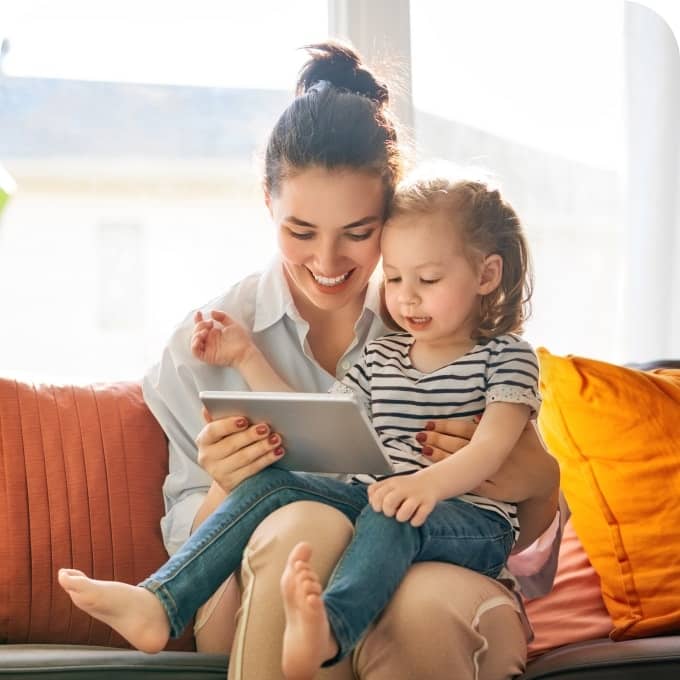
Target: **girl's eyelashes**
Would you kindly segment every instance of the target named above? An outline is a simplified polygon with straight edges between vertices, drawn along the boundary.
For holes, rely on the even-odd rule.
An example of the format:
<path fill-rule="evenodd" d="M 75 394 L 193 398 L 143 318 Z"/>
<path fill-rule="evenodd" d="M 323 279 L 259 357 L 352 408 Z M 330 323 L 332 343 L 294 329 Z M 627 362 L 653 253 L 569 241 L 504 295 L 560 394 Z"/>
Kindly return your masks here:
<path fill-rule="evenodd" d="M 418 281 L 422 284 L 428 285 L 429 284 L 434 284 L 440 281 L 442 279 L 424 279 L 422 278 Z M 385 277 L 385 283 L 398 283 L 401 281 L 401 277 L 391 276 L 393 277 Z"/>

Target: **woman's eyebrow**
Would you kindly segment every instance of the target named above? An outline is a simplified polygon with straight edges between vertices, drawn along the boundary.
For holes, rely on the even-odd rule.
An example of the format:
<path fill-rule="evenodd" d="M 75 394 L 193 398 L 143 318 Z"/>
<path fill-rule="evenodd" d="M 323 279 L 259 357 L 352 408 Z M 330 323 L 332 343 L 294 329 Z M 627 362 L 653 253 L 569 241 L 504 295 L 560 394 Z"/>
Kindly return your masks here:
<path fill-rule="evenodd" d="M 379 216 L 367 216 L 341 227 L 343 229 L 350 229 L 359 227 L 379 221 Z M 284 221 L 294 224 L 301 227 L 316 229 L 317 225 L 300 219 L 294 216 L 284 217 Z"/>

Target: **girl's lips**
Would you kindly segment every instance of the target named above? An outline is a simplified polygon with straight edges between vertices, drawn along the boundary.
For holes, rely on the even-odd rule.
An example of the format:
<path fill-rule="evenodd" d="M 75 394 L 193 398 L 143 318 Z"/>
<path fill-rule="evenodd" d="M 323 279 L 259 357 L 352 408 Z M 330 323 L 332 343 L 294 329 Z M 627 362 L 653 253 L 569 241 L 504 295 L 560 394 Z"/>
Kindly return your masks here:
<path fill-rule="evenodd" d="M 430 317 L 404 317 L 405 320 L 408 327 L 414 330 L 421 330 L 425 328 L 431 324 L 432 318 Z"/>

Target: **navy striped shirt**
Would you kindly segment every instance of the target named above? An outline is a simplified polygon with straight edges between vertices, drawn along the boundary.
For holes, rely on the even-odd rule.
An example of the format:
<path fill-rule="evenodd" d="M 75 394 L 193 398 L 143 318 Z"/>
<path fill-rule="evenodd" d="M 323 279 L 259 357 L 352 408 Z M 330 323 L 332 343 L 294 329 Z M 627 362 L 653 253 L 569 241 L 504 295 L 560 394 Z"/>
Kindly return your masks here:
<path fill-rule="evenodd" d="M 421 454 L 421 445 L 414 439 L 417 433 L 424 430 L 427 421 L 457 418 L 471 418 L 482 414 L 487 404 L 496 401 L 522 403 L 531 406 L 534 417 L 540 406 L 538 387 L 538 362 L 532 347 L 519 336 L 512 334 L 503 335 L 476 346 L 453 362 L 430 373 L 422 373 L 411 364 L 410 349 L 415 339 L 406 333 L 393 333 L 379 338 L 367 344 L 360 359 L 332 389 L 336 391 L 352 390 L 362 401 L 375 429 L 392 460 L 397 474 L 409 473 L 429 466 L 433 462 Z M 515 504 L 488 499 L 474 494 L 463 494 L 460 499 L 503 515 L 519 531 Z M 359 475 L 352 479 L 357 482 L 370 483 L 379 479 L 369 475 Z"/>

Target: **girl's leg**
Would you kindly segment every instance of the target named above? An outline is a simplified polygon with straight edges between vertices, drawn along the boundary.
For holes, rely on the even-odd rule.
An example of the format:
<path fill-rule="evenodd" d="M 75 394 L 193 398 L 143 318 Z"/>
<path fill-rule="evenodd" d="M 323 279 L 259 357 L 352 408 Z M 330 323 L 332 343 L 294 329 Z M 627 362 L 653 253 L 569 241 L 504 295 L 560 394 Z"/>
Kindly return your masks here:
<path fill-rule="evenodd" d="M 482 510 L 457 499 L 438 503 L 422 527 L 416 528 L 407 522 L 400 522 L 366 506 L 356 522 L 355 537 L 340 561 L 323 595 L 326 613 L 339 648 L 338 655 L 325 664 L 332 664 L 350 652 L 371 624 L 384 609 L 411 565 L 415 562 L 435 560 L 468 567 L 491 576 L 496 576 L 506 561 L 513 543 L 513 533 L 510 524 L 495 513 Z"/>
<path fill-rule="evenodd" d="M 336 507 L 353 520 L 365 505 L 366 491 L 362 486 L 352 486 L 336 480 L 312 475 L 298 474 L 275 468 L 268 468 L 240 484 L 165 565 L 139 585 L 160 599 L 167 616 L 172 637 L 180 634 L 199 606 L 205 602 L 224 580 L 224 576 L 237 568 L 247 541 L 262 520 L 279 507 L 301 499 L 317 500 Z M 116 599 L 120 597 L 110 583 L 91 581 L 84 586 L 87 591 L 87 602 L 81 597 L 83 585 L 79 583 L 78 601 L 70 591 L 76 604 L 114 628 L 136 647 L 151 651 L 146 644 L 141 648 L 134 632 L 129 630 L 129 619 L 144 612 L 131 609 L 132 604 L 128 601 L 125 608 L 118 607 L 122 625 L 118 625 L 115 613 L 111 615 L 111 607 L 116 608 Z"/>

